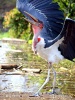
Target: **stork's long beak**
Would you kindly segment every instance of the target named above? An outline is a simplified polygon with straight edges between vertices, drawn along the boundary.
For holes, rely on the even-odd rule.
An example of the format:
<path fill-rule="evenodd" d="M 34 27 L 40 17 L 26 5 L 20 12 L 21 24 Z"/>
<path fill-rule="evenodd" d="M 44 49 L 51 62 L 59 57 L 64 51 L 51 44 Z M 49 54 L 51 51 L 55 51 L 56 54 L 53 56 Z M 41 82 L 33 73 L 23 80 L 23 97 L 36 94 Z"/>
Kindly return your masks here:
<path fill-rule="evenodd" d="M 25 18 L 24 19 L 30 23 L 34 25 L 39 26 L 40 22 L 40 21 L 30 14 L 28 12 L 24 11 L 25 14 L 29 16 L 32 20 Z"/>
<path fill-rule="evenodd" d="M 38 21 L 35 17 L 28 13 L 29 12 L 24 11 L 24 13 L 31 17 L 35 22 L 39 22 Z"/>

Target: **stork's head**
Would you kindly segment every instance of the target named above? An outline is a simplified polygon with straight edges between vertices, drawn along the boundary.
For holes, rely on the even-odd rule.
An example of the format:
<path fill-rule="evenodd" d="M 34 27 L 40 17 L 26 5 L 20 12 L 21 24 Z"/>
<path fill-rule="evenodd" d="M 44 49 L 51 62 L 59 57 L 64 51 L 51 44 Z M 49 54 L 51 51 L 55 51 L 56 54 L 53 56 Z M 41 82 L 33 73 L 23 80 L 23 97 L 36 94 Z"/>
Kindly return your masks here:
<path fill-rule="evenodd" d="M 36 24 L 38 25 L 32 24 L 32 28 L 34 36 L 33 36 L 32 49 L 34 52 L 34 53 L 38 53 L 36 51 L 36 47 L 37 45 L 41 40 L 40 34 L 43 27 L 43 24 L 39 23 Z"/>
<path fill-rule="evenodd" d="M 29 15 L 29 19 L 25 18 L 25 20 L 27 20 L 32 26 L 33 34 L 34 34 L 33 38 L 33 42 L 32 47 L 34 50 L 35 51 L 36 50 L 36 46 L 38 42 L 40 42 L 41 39 L 40 34 L 43 28 L 43 22 L 40 21 L 33 16 L 28 13 L 25 11 L 25 13 L 28 17 Z"/>

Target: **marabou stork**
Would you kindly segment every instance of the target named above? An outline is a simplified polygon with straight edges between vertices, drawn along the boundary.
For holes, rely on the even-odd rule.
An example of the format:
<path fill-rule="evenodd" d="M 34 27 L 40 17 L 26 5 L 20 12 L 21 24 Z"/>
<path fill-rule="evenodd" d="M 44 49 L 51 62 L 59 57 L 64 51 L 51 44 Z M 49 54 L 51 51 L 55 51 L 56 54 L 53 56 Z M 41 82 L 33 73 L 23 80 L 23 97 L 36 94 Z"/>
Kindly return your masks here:
<path fill-rule="evenodd" d="M 52 93 L 56 92 L 55 91 L 55 89 L 56 73 L 53 68 L 52 65 L 53 63 L 57 63 L 61 60 L 65 58 L 71 60 L 72 62 L 75 57 L 75 21 L 69 18 L 64 18 L 63 12 L 61 11 L 59 6 L 58 3 L 51 2 L 53 1 L 51 0 L 17 0 L 16 6 L 20 12 L 24 15 L 25 15 L 27 21 L 31 23 L 33 31 L 34 34 L 33 39 L 32 47 L 33 51 L 39 55 L 48 62 L 48 73 L 47 78 L 41 87 L 35 94 L 34 96 L 38 96 L 40 91 L 49 80 L 50 71 L 50 67 L 52 67 L 54 75 L 53 88 Z"/>

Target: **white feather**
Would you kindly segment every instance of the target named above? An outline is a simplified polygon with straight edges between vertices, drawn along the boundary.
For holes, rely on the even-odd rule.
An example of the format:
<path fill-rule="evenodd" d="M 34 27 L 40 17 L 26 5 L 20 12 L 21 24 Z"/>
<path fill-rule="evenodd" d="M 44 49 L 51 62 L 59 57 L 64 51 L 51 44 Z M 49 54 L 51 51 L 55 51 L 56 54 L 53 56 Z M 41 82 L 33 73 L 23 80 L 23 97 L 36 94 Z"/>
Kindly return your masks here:
<path fill-rule="evenodd" d="M 37 51 L 37 54 L 47 61 L 48 62 L 55 63 L 57 63 L 61 60 L 65 58 L 61 55 L 61 53 L 58 49 L 60 43 L 62 42 L 63 38 L 59 40 L 54 44 L 51 46 L 47 48 L 44 48 L 45 43 L 43 38 L 41 38 L 41 41 L 37 43 L 36 48 L 36 50 L 33 49 L 33 51 Z"/>

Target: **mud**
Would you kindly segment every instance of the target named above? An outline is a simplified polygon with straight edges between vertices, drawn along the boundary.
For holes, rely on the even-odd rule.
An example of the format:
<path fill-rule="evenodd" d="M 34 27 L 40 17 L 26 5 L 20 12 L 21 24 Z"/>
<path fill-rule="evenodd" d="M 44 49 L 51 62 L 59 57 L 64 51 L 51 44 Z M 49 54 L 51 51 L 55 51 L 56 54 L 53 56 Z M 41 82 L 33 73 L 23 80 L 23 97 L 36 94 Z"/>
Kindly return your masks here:
<path fill-rule="evenodd" d="M 41 94 L 41 96 L 35 97 L 31 97 L 29 96 L 33 94 L 29 93 L 23 93 L 15 92 L 11 93 L 7 92 L 1 92 L 0 95 L 0 100 L 75 100 L 75 98 L 72 97 L 67 95 L 53 95 L 45 94 Z"/>

